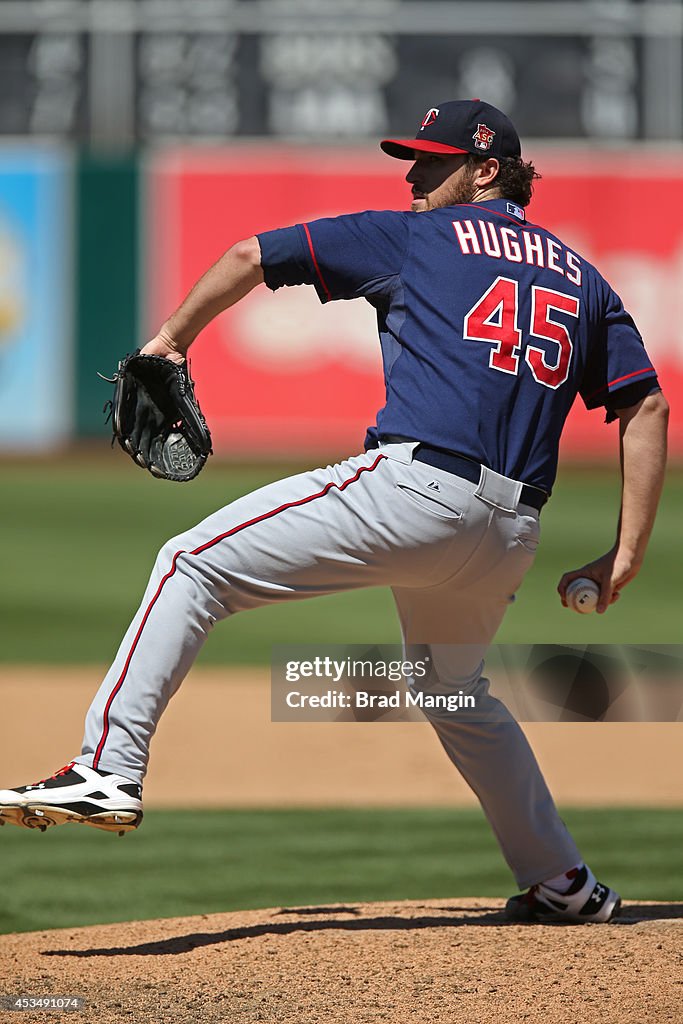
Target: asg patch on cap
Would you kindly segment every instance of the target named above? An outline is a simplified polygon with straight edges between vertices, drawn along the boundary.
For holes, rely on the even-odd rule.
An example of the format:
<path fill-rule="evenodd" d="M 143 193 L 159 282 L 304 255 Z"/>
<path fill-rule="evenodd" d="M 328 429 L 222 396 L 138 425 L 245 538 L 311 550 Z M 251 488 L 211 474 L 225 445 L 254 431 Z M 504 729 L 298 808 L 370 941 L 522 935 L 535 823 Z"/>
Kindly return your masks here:
<path fill-rule="evenodd" d="M 475 147 L 480 150 L 487 151 L 491 148 L 496 133 L 485 124 L 479 123 L 476 131 L 473 136 Z"/>

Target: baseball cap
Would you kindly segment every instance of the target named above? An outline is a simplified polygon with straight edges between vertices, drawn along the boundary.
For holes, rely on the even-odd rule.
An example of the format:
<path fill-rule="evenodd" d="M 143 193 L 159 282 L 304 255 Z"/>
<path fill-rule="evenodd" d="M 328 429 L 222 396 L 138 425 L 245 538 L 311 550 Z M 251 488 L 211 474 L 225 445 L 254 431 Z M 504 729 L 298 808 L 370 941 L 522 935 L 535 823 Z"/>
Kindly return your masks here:
<path fill-rule="evenodd" d="M 385 139 L 380 144 L 382 151 L 397 159 L 414 160 L 414 151 L 436 154 L 448 154 L 469 153 L 482 156 L 491 156 L 500 159 L 522 155 L 519 137 L 510 119 L 496 107 L 479 99 L 447 101 L 429 109 L 424 116 L 414 139 Z"/>

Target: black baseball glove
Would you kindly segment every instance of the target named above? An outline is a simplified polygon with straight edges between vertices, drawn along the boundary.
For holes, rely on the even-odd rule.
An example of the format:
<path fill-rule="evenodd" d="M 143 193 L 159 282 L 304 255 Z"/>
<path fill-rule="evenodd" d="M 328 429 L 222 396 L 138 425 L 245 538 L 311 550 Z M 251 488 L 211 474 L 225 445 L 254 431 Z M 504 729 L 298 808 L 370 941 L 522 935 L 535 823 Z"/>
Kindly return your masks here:
<path fill-rule="evenodd" d="M 178 364 L 162 356 L 142 354 L 137 350 L 122 360 L 113 378 L 105 378 L 114 384 L 114 396 L 105 406 L 111 417 L 113 436 L 134 461 L 157 477 L 177 481 L 190 481 L 200 472 L 212 451 L 211 436 L 194 394 L 194 385 L 185 362 Z"/>

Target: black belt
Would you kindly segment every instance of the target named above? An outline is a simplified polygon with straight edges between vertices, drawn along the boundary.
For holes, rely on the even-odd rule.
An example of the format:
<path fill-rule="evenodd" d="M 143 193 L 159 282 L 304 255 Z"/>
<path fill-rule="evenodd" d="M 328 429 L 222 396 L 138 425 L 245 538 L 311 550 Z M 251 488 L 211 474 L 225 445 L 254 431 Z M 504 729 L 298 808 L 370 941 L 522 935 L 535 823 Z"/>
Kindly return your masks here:
<path fill-rule="evenodd" d="M 418 446 L 413 453 L 413 459 L 456 475 L 473 483 L 478 483 L 481 475 L 482 465 L 475 461 L 450 451 L 438 448 L 419 442 Z M 522 484 L 519 502 L 540 511 L 549 498 L 544 491 L 531 485 Z M 416 440 L 396 435 L 382 435 L 380 439 L 381 443 L 398 443 L 411 442 Z"/>

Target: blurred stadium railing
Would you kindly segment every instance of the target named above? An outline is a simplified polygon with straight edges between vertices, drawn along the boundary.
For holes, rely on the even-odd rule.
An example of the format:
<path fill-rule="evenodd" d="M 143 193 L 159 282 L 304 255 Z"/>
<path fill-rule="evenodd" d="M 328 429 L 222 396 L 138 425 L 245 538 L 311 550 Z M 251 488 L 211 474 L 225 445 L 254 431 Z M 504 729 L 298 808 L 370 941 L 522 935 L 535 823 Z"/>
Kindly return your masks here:
<path fill-rule="evenodd" d="M 426 108 L 453 96 L 480 95 L 510 112 L 543 176 L 531 212 L 598 265 L 622 295 L 641 327 L 671 399 L 683 391 L 683 340 L 680 335 L 683 256 L 683 4 L 656 0 L 595 2 L 395 0 L 2 0 L 0 15 L 0 449 L 38 448 L 102 432 L 103 389 L 95 377 L 157 325 L 207 265 L 238 237 L 281 224 L 363 208 L 407 207 L 403 169 L 377 153 L 378 136 L 411 132 Z M 219 450 L 241 455 L 341 450 L 357 446 L 382 397 L 372 312 L 359 302 L 321 310 L 309 289 L 270 294 L 260 290 L 210 328 L 193 364 Z M 567 436 L 566 451 L 582 456 L 613 448 L 613 435 L 578 409 Z M 683 451 L 683 423 L 674 412 L 674 450 Z"/>

